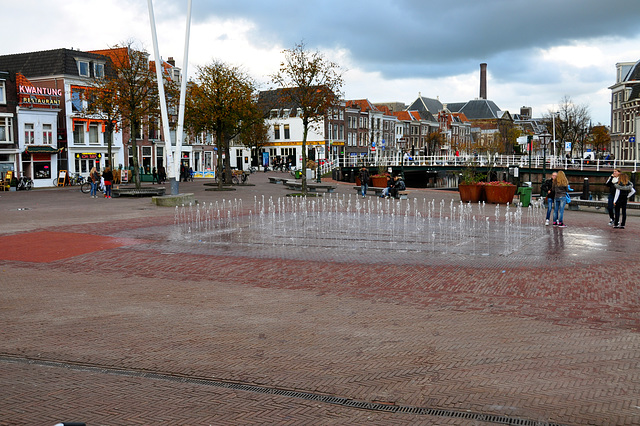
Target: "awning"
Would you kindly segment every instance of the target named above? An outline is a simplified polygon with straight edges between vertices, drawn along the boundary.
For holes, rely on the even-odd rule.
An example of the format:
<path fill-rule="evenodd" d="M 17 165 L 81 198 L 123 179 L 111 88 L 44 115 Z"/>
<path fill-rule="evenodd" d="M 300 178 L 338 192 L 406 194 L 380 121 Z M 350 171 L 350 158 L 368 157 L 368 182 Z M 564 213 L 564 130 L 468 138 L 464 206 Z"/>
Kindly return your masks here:
<path fill-rule="evenodd" d="M 52 146 L 48 145 L 30 145 L 25 148 L 25 152 L 32 153 L 49 153 L 51 154 L 58 153 L 58 149 Z"/>

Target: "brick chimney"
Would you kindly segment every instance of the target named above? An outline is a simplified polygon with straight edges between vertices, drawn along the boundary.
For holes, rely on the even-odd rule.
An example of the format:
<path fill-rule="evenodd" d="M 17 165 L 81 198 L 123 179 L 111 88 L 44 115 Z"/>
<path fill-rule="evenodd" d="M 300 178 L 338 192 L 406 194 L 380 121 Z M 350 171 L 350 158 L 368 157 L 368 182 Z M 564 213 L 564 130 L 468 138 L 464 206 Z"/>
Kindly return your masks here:
<path fill-rule="evenodd" d="M 168 57 L 167 62 L 171 65 L 175 67 L 175 61 L 173 57 Z"/>
<path fill-rule="evenodd" d="M 480 66 L 480 99 L 487 99 L 487 85 L 486 74 L 487 64 L 485 63 L 481 63 Z"/>

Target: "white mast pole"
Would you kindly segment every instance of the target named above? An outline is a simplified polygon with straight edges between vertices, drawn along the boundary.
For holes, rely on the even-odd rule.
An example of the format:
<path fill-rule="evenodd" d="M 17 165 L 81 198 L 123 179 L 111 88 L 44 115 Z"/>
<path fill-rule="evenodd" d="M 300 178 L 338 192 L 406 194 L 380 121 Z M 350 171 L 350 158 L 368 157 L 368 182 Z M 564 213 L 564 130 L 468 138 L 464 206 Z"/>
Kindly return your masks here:
<path fill-rule="evenodd" d="M 187 10 L 186 31 L 185 35 L 184 56 L 179 104 L 179 111 L 177 129 L 177 136 L 176 134 L 177 141 L 175 161 L 175 170 L 180 170 L 181 151 L 184 135 L 184 123 L 185 103 L 187 78 L 188 56 L 190 33 L 190 27 L 192 4 L 192 0 L 187 0 L 188 6 Z"/>
<path fill-rule="evenodd" d="M 162 122 L 165 144 L 167 170 L 168 178 L 171 184 L 171 194 L 176 196 L 179 192 L 178 187 L 179 178 L 176 178 L 173 157 L 172 147 L 169 124 L 167 108 L 163 82 L 163 78 L 161 58 L 159 52 L 155 21 L 152 0 L 148 0 L 148 5 L 154 52 L 156 68 L 156 73 Z"/>

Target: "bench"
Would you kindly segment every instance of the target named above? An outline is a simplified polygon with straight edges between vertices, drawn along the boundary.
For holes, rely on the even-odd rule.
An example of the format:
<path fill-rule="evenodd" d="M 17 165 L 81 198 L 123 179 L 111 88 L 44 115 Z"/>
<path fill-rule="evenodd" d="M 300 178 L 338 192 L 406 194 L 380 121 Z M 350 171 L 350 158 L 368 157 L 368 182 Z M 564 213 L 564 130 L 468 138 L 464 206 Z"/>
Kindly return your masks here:
<path fill-rule="evenodd" d="M 370 192 L 375 193 L 376 196 L 382 196 L 383 191 L 387 188 L 377 187 L 368 187 L 367 189 L 367 193 L 370 194 Z M 398 192 L 398 199 L 402 199 L 403 200 L 408 199 L 409 192 L 405 191 L 407 190 L 403 190 Z M 353 188 L 355 189 L 357 193 L 360 193 L 361 189 L 360 185 Z"/>
<path fill-rule="evenodd" d="M 307 183 L 307 190 L 311 192 L 317 192 L 317 190 L 324 189 L 328 193 L 332 193 L 337 187 L 331 184 L 311 183 Z M 302 183 L 298 181 L 288 180 L 283 181 L 283 185 L 290 189 L 301 190 L 302 188 Z"/>
<path fill-rule="evenodd" d="M 368 194 L 370 192 L 376 193 L 374 195 L 381 196 L 385 188 L 383 187 L 375 187 L 369 186 L 367 189 Z M 354 188 L 356 191 L 356 192 L 360 193 L 361 189 L 361 187 L 359 186 L 354 186 Z"/>
<path fill-rule="evenodd" d="M 281 184 L 285 183 L 288 179 L 287 178 L 277 177 L 268 177 L 270 183 L 277 184 Z"/>
<path fill-rule="evenodd" d="M 377 196 L 382 196 L 383 192 L 386 188 L 378 187 L 368 187 L 367 192 L 371 196 L 373 192 Z M 409 192 L 405 190 L 403 190 L 398 192 L 398 199 L 400 199 L 404 200 L 408 199 Z M 355 186 L 354 188 L 358 194 L 360 194 L 361 188 L 360 186 Z"/>
<path fill-rule="evenodd" d="M 122 196 L 135 196 L 139 197 L 152 196 L 164 196 L 167 190 L 163 187 L 149 188 L 151 187 L 143 187 L 139 189 L 133 188 L 116 188 L 112 189 L 112 197 L 116 198 Z"/>

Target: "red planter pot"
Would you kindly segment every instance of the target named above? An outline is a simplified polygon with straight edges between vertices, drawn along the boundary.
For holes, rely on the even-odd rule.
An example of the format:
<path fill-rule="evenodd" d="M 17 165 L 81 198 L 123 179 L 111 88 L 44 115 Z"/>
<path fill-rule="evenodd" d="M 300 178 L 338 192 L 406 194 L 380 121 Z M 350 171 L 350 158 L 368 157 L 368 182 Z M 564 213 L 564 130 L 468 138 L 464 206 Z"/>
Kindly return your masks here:
<path fill-rule="evenodd" d="M 466 202 L 470 202 L 474 203 L 478 202 L 482 199 L 483 191 L 483 186 L 476 184 L 459 184 L 458 188 L 459 190 L 461 201 Z"/>
<path fill-rule="evenodd" d="M 380 187 L 384 188 L 387 187 L 387 178 L 385 177 L 371 177 L 370 179 L 372 188 L 373 187 Z"/>
<path fill-rule="evenodd" d="M 484 190 L 486 197 L 486 202 L 494 204 L 508 204 L 512 202 L 516 192 L 517 188 L 515 185 L 504 186 L 502 185 L 484 185 Z"/>

